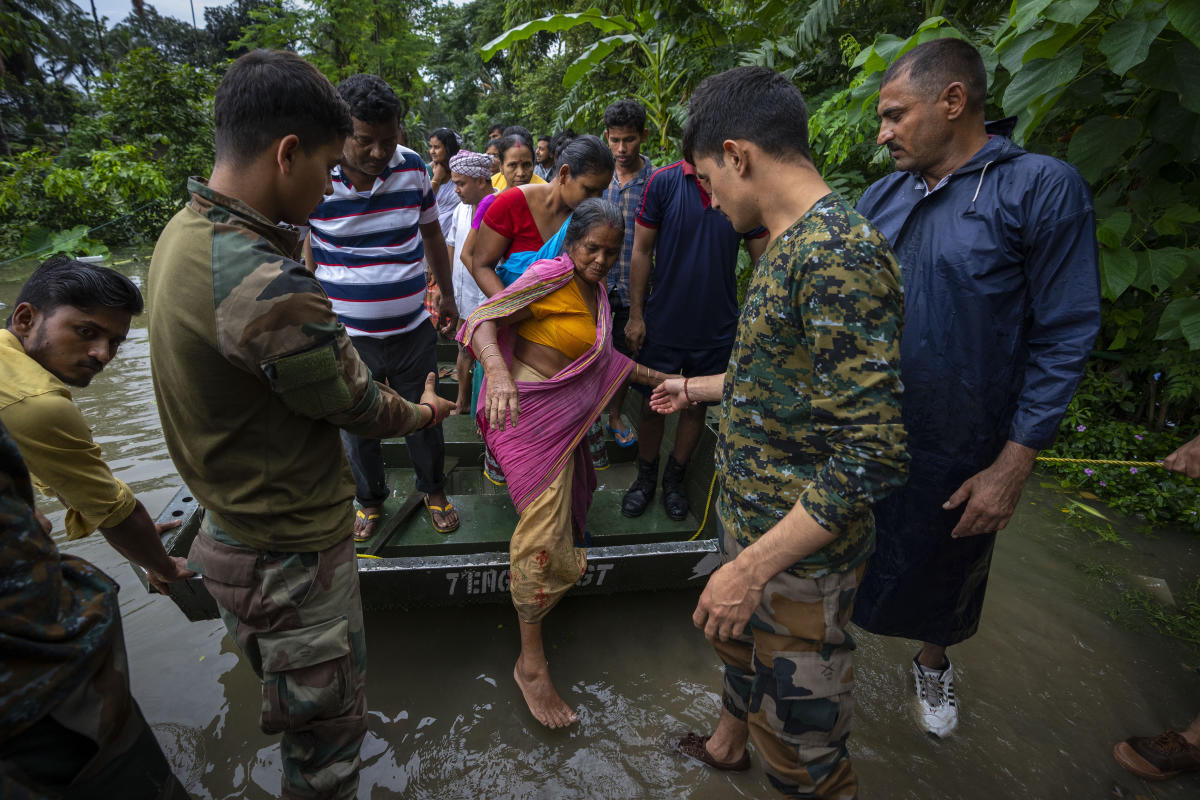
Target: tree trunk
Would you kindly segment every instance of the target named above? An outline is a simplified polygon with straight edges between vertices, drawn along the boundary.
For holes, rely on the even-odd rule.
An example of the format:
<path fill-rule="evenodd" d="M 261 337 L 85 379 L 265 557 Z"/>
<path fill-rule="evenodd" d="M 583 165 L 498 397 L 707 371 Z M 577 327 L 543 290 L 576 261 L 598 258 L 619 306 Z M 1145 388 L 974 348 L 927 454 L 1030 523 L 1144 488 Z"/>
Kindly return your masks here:
<path fill-rule="evenodd" d="M 106 70 L 111 70 L 111 66 L 109 62 L 108 55 L 105 48 L 102 25 L 101 25 L 96 7 L 95 0 L 91 0 L 91 9 L 95 28 L 98 47 L 100 54 L 101 60 Z"/>

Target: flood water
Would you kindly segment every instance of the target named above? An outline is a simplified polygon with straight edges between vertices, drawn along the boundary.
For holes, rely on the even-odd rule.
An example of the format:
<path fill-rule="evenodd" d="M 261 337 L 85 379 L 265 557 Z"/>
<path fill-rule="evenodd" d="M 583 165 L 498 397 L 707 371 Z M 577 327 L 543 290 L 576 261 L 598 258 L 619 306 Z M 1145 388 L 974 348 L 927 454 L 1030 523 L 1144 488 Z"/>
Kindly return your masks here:
<path fill-rule="evenodd" d="M 1200 539 L 1168 530 L 1147 538 L 1125 519 L 1120 531 L 1134 546 L 1128 551 L 1064 524 L 1062 496 L 1033 477 L 1016 516 L 998 543 L 981 633 L 951 651 L 959 676 L 960 730 L 942 742 L 917 733 L 911 714 L 910 663 L 916 644 L 858 633 L 856 719 L 851 745 L 865 798 L 1200 798 L 1200 776 L 1149 786 L 1121 770 L 1110 757 L 1115 740 L 1185 725 L 1200 708 L 1196 652 L 1151 631 L 1133 629 L 1108 619 L 1120 593 L 1112 581 L 1096 577 L 1110 569 L 1162 577 L 1178 592 L 1200 566 Z M 552 671 L 565 698 L 579 710 L 580 723 L 566 732 L 547 732 L 532 721 L 510 676 L 518 650 L 515 616 L 508 605 L 425 611 L 368 613 L 370 732 L 364 746 L 359 798 L 710 798 L 774 796 L 759 766 L 742 775 L 719 774 L 671 754 L 663 743 L 678 731 L 708 731 L 719 711 L 720 662 L 690 620 L 696 592 L 568 598 L 548 618 L 545 635 Z M 258 732 L 258 683 L 217 621 L 189 623 L 168 599 L 146 594 L 125 562 L 98 536 L 67 544 L 61 535 L 62 509 L 45 501 L 61 548 L 92 561 L 119 581 L 134 693 L 181 779 L 196 798 L 265 798 L 278 796 L 280 771 L 277 739 Z M 141 317 L 116 361 L 76 396 L 111 466 L 155 515 L 180 486 L 160 437 L 150 381 L 147 338 Z M 0 301 L 10 304 L 31 266 L 0 266 Z M 145 260 L 117 266 L 145 279 Z"/>

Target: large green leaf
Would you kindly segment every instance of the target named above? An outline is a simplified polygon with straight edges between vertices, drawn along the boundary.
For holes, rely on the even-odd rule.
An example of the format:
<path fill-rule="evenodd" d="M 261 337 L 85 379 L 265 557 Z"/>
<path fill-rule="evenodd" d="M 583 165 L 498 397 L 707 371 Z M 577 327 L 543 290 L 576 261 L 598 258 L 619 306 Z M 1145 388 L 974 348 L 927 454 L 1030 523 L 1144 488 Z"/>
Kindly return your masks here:
<path fill-rule="evenodd" d="M 1130 228 L 1132 221 L 1131 215 L 1125 211 L 1118 211 L 1106 217 L 1098 222 L 1097 237 L 1100 243 L 1106 247 L 1115 249 L 1120 247 L 1124 237 Z"/>
<path fill-rule="evenodd" d="M 1138 265 L 1134 253 L 1127 248 L 1120 248 L 1114 249 L 1102 248 L 1100 254 L 1100 276 L 1102 293 L 1105 299 L 1115 301 L 1132 285 L 1137 275 Z"/>
<path fill-rule="evenodd" d="M 1173 282 L 1189 267 L 1190 255 L 1187 251 L 1174 247 L 1167 247 L 1140 251 L 1135 254 L 1138 262 L 1138 272 L 1133 285 L 1156 296 L 1170 287 Z"/>
<path fill-rule="evenodd" d="M 517 42 L 528 39 L 540 32 L 562 32 L 584 25 L 591 25 L 604 33 L 630 32 L 635 30 L 635 24 L 620 15 L 606 16 L 598 8 L 592 8 L 582 12 L 558 14 L 532 20 L 513 27 L 485 44 L 480 51 L 484 61 L 488 61 L 497 53 Z"/>
<path fill-rule="evenodd" d="M 1200 350 L 1200 299 L 1192 297 L 1181 297 L 1171 301 L 1162 314 L 1155 338 L 1161 340 L 1182 338 L 1186 340 L 1191 350 Z"/>
<path fill-rule="evenodd" d="M 1068 148 L 1068 159 L 1088 181 L 1096 181 L 1119 161 L 1126 150 L 1138 141 L 1142 133 L 1142 123 L 1137 119 L 1102 116 L 1093 118 L 1082 125 L 1071 138 Z"/>
<path fill-rule="evenodd" d="M 573 63 L 565 70 L 562 81 L 562 85 L 568 88 L 572 86 L 611 53 L 618 48 L 638 41 L 638 35 L 629 33 L 623 33 L 603 38 L 595 42 L 585 49 Z"/>
<path fill-rule="evenodd" d="M 1019 71 L 1024 61 L 1025 53 L 1034 45 L 1053 36 L 1055 32 L 1056 26 L 1045 26 L 1030 30 L 1010 39 L 996 48 L 999 58 L 999 62 L 1005 69 L 1014 74 Z"/>
<path fill-rule="evenodd" d="M 1150 16 L 1146 17 L 1126 16 L 1111 25 L 1100 40 L 1099 49 L 1106 57 L 1111 70 L 1118 75 L 1123 75 L 1131 68 L 1143 62 L 1147 57 L 1151 44 L 1168 22 L 1164 16 Z"/>
<path fill-rule="evenodd" d="M 1167 236 L 1172 235 L 1179 235 L 1182 231 L 1181 225 L 1200 222 L 1200 209 L 1187 203 L 1176 203 L 1165 210 L 1162 215 L 1154 224 L 1155 230 L 1161 235 Z"/>
<path fill-rule="evenodd" d="M 1071 25 L 1077 25 L 1089 16 L 1099 5 L 1099 0 L 1058 0 L 1046 8 L 1044 16 L 1050 20 Z"/>
<path fill-rule="evenodd" d="M 1040 21 L 1042 13 L 1054 0 L 1013 0 L 1012 6 L 1010 10 L 1010 30 L 1017 35 L 1024 32 Z"/>
<path fill-rule="evenodd" d="M 1166 15 L 1172 26 L 1190 40 L 1195 46 L 1200 47 L 1200 4 L 1194 0 L 1168 0 L 1166 8 Z"/>
<path fill-rule="evenodd" d="M 1078 73 L 1082 64 L 1083 52 L 1082 47 L 1074 46 L 1053 59 L 1037 59 L 1026 64 L 1013 78 L 1004 94 L 1003 107 L 1007 114 L 1020 114 L 1038 97 L 1052 92 L 1059 93 Z"/>

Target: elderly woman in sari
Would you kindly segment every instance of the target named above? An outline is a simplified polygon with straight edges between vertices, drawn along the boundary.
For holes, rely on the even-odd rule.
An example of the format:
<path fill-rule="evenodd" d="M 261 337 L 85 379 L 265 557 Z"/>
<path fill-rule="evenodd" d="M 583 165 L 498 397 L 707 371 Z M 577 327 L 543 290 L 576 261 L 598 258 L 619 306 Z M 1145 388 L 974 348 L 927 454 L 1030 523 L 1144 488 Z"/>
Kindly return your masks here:
<path fill-rule="evenodd" d="M 486 443 L 498 459 L 508 479 L 508 488 L 520 518 L 510 544 L 510 593 L 520 621 L 521 652 L 513 674 L 534 717 L 550 728 L 562 727 L 578 720 L 552 684 L 544 654 L 541 631 L 543 618 L 586 569 L 586 517 L 597 482 L 584 435 L 620 385 L 629 381 L 654 386 L 669 377 L 631 361 L 611 347 L 611 319 L 604 280 L 623 246 L 624 220 L 619 208 L 601 199 L 580 201 L 564 235 L 565 254 L 533 263 L 520 278 L 475 310 L 458 336 L 484 365 L 485 379 L 477 416 Z"/>
<path fill-rule="evenodd" d="M 470 270 L 480 289 L 490 297 L 517 279 L 532 262 L 559 256 L 563 250 L 563 238 L 573 209 L 585 198 L 601 196 L 610 183 L 615 161 L 608 146 L 595 136 L 587 135 L 572 139 L 558 154 L 557 168 L 549 184 L 529 184 L 511 188 L 498 194 L 485 213 L 477 234 Z M 603 468 L 608 465 L 602 425 L 596 424 L 588 435 L 597 467 Z M 503 485 L 506 480 L 502 469 L 489 448 L 485 449 L 484 474 L 495 485 Z M 479 395 L 480 376 L 477 370 L 473 393 L 473 407 Z"/>

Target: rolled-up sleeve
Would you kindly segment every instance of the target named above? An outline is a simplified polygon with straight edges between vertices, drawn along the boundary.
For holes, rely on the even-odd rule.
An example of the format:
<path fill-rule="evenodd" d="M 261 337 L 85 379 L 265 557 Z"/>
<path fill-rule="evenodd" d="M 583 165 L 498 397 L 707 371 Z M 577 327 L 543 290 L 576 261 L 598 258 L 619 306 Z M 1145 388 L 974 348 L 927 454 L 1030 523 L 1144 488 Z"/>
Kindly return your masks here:
<path fill-rule="evenodd" d="M 69 397 L 54 391 L 25 398 L 4 408 L 3 419 L 18 447 L 39 489 L 59 499 L 66 508 L 65 526 L 68 539 L 75 540 L 89 535 L 99 528 L 111 528 L 126 520 L 136 507 L 136 499 L 131 489 L 112 474 L 81 413 Z"/>
<path fill-rule="evenodd" d="M 903 318 L 903 302 L 899 269 L 889 251 L 873 241 L 862 241 L 814 251 L 792 295 L 812 358 L 812 440 L 826 457 L 813 482 L 802 491 L 798 502 L 830 533 L 838 537 L 847 526 L 869 514 L 873 504 L 905 481 L 908 458 L 901 415 L 900 340 Z"/>

